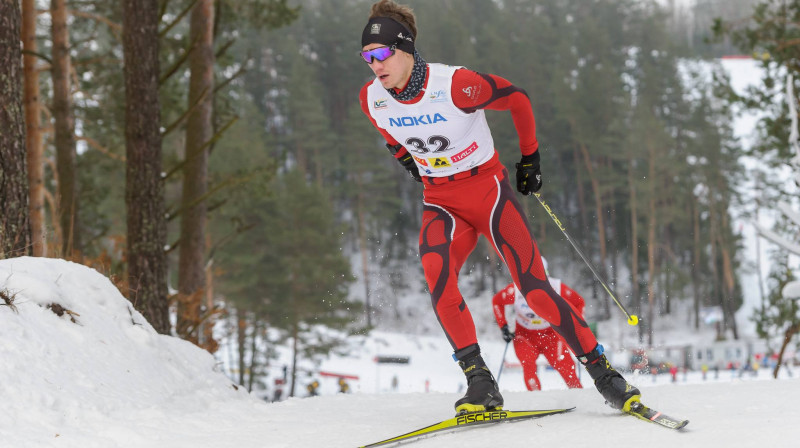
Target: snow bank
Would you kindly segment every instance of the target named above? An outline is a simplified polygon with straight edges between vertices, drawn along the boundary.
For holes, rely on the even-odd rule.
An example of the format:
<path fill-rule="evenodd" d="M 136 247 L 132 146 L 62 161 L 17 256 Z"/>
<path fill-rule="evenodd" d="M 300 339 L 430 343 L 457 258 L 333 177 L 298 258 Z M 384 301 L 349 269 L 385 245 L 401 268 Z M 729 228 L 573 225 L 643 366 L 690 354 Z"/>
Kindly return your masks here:
<path fill-rule="evenodd" d="M 13 302 L 13 306 L 0 306 L 0 412 L 0 432 L 41 435 L 42 441 L 77 432 L 102 432 L 103 421 L 126 418 L 121 415 L 157 408 L 173 408 L 204 409 L 219 401 L 252 400 L 246 392 L 236 390 L 224 375 L 214 370 L 216 362 L 212 355 L 187 342 L 174 337 L 157 334 L 153 328 L 107 278 L 90 268 L 62 260 L 25 257 L 0 261 L 0 291 Z M 94 427 L 76 427 L 73 423 L 90 415 L 98 425 Z M 16 445 L 12 435 L 11 441 L 2 436 L 3 446 L 30 446 L 31 439 Z M 131 427 L 131 437 L 137 437 L 135 429 Z M 20 412 L 20 404 L 28 411 Z"/>
<path fill-rule="evenodd" d="M 357 362 L 364 367 L 376 355 L 404 355 L 412 358 L 408 365 L 372 365 L 373 377 L 361 371 L 371 391 L 373 383 L 381 393 L 332 394 L 311 398 L 294 398 L 271 404 L 256 400 L 216 371 L 214 357 L 187 342 L 157 334 L 104 277 L 91 269 L 61 260 L 34 258 L 0 260 L 0 293 L 13 300 L 13 307 L 0 303 L 0 448 L 247 448 L 354 447 L 449 418 L 460 395 L 453 379 L 447 392 L 402 393 L 407 383 L 425 378 L 438 385 L 439 377 L 464 378 L 448 357 L 448 346 L 443 337 L 435 341 L 401 334 L 375 333 L 369 340 L 370 350 L 354 350 L 326 367 L 333 371 L 349 372 Z M 520 374 L 510 367 L 500 382 L 508 409 L 529 409 L 576 406 L 574 413 L 537 420 L 445 434 L 415 443 L 414 447 L 483 446 L 561 445 L 568 439 L 573 446 L 618 446 L 620 441 L 646 441 L 648 448 L 671 448 L 677 446 L 740 446 L 759 445 L 779 447 L 796 446 L 796 423 L 800 417 L 800 379 L 771 380 L 765 371 L 740 376 L 735 372 L 709 372 L 706 380 L 696 371 L 677 380 L 633 375 L 629 379 L 641 389 L 645 402 L 667 413 L 692 420 L 686 431 L 671 431 L 622 415 L 608 407 L 590 383 L 585 389 L 522 392 Z M 485 346 L 494 370 L 499 365 L 503 344 Z M 396 375 L 402 379 L 397 393 L 377 385 Z M 60 317 L 47 306 L 56 303 L 66 310 Z"/>

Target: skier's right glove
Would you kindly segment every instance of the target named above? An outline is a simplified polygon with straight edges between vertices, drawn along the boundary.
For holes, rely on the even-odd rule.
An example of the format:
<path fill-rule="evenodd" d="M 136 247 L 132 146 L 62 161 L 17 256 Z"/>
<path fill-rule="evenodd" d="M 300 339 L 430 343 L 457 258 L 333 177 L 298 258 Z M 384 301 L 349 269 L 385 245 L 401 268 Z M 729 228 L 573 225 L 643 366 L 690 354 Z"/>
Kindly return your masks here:
<path fill-rule="evenodd" d="M 422 182 L 421 176 L 418 168 L 411 154 L 407 153 L 406 155 L 397 159 L 400 164 L 407 170 L 411 178 L 418 182 Z M 388 143 L 386 145 L 390 152 L 393 156 L 403 147 L 400 144 L 396 145 L 392 145 Z"/>
<path fill-rule="evenodd" d="M 514 339 L 515 335 L 514 333 L 510 331 L 508 325 L 504 325 L 501 329 L 504 341 L 508 343 L 509 342 L 510 342 Z"/>
<path fill-rule="evenodd" d="M 516 164 L 516 172 L 517 190 L 524 195 L 530 195 L 540 189 L 542 185 L 542 180 L 540 168 L 540 156 L 538 150 L 530 155 L 523 155 L 520 162 Z"/>

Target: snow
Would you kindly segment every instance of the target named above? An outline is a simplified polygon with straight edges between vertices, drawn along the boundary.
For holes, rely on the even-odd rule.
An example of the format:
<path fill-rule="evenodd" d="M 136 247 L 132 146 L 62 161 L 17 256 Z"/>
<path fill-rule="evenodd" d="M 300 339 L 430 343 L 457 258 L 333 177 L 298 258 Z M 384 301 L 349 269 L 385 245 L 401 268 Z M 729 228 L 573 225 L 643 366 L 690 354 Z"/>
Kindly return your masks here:
<path fill-rule="evenodd" d="M 784 287 L 782 291 L 782 295 L 787 298 L 792 299 L 796 299 L 794 300 L 800 299 L 800 281 L 794 281 L 787 283 Z"/>
<path fill-rule="evenodd" d="M 759 61 L 749 58 L 724 58 L 719 60 L 720 64 L 726 71 L 730 78 L 731 87 L 738 95 L 745 95 L 748 88 L 756 86 L 761 82 L 764 72 Z M 756 142 L 757 136 L 757 122 L 767 114 L 759 113 L 749 110 L 743 110 L 739 105 L 734 108 L 735 119 L 733 128 L 736 137 L 739 138 L 743 146 L 748 148 L 753 146 Z"/>
<path fill-rule="evenodd" d="M 357 447 L 451 417 L 461 374 L 449 358 L 450 350 L 444 338 L 422 338 L 382 332 L 364 340 L 363 348 L 325 363 L 326 369 L 360 373 L 351 394 L 334 394 L 323 387 L 322 396 L 268 403 L 232 385 L 213 356 L 180 339 L 158 334 L 104 276 L 89 268 L 62 260 L 25 257 L 0 261 L 0 293 L 12 299 L 14 307 L 0 304 L 0 444 L 4 448 L 68 447 L 93 448 Z M 800 380 L 784 374 L 776 381 L 763 369 L 755 376 L 710 371 L 705 382 L 697 371 L 679 375 L 675 384 L 666 376 L 626 375 L 642 390 L 645 403 L 668 414 L 692 420 L 687 429 L 678 433 L 622 415 L 608 407 L 583 376 L 585 389 L 567 390 L 551 371 L 542 372 L 543 392 L 522 391 L 521 375 L 509 350 L 510 365 L 499 378 L 508 410 L 578 407 L 568 414 L 437 435 L 414 444 L 418 447 L 467 446 L 538 446 L 615 447 L 632 442 L 653 448 L 683 446 L 793 446 L 796 442 L 796 423 L 800 418 Z M 489 366 L 497 373 L 504 344 L 491 341 L 482 344 Z M 378 349 L 381 354 L 410 356 L 410 365 L 378 365 L 371 361 Z M 46 306 L 55 302 L 71 312 L 59 316 Z M 397 374 L 399 381 L 397 393 L 384 385 Z M 422 378 L 430 380 L 430 393 L 422 392 Z"/>

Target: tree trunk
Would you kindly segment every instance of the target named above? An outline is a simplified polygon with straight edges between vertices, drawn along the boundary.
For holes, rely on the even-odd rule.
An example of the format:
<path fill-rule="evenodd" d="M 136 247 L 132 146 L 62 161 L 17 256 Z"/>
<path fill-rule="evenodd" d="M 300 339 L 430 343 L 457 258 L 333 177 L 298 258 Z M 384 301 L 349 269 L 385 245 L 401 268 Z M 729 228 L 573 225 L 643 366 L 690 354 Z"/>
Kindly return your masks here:
<path fill-rule="evenodd" d="M 41 115 L 39 77 L 36 65 L 37 60 L 36 23 L 37 12 L 34 0 L 22 0 L 22 34 L 23 48 L 27 51 L 23 56 L 24 78 L 24 96 L 26 131 L 26 143 L 28 179 L 30 197 L 29 208 L 31 231 L 32 255 L 38 257 L 46 256 L 44 201 L 44 176 L 43 149 L 41 127 Z"/>
<path fill-rule="evenodd" d="M 718 259 L 719 261 L 718 248 L 718 240 L 717 235 L 716 220 L 713 203 L 711 202 L 709 196 L 709 238 L 711 263 L 713 282 L 714 297 L 715 301 L 723 312 L 723 324 L 717 323 L 717 340 L 724 340 L 724 331 L 727 315 L 724 311 L 724 305 L 722 296 L 720 292 L 721 288 L 719 278 Z"/>
<path fill-rule="evenodd" d="M 619 252 L 617 247 L 618 243 L 618 237 L 616 209 L 614 205 L 614 196 L 611 190 L 604 202 L 607 206 L 608 225 L 607 234 L 608 241 L 607 248 L 608 252 L 610 254 L 609 273 L 609 278 L 605 279 L 616 288 L 618 281 L 619 270 L 616 256 Z M 610 165 L 608 169 L 612 169 Z"/>
<path fill-rule="evenodd" d="M 648 255 L 648 315 L 647 319 L 648 337 L 648 345 L 653 346 L 654 326 L 654 309 L 655 293 L 654 289 L 655 271 L 656 223 L 655 191 L 651 191 L 648 210 L 648 245 L 647 249 Z M 650 180 L 655 179 L 655 153 L 651 148 L 649 156 L 649 171 L 648 176 Z"/>
<path fill-rule="evenodd" d="M 629 207 L 631 216 L 631 274 L 632 292 L 633 300 L 636 306 L 636 313 L 641 315 L 642 305 L 641 296 L 640 298 L 638 263 L 639 254 L 638 239 L 638 214 L 636 186 L 634 180 L 634 162 L 630 159 L 628 169 L 628 179 L 630 199 L 630 203 Z M 643 328 L 640 324 L 638 331 L 639 335 L 639 341 L 643 342 Z"/>
<path fill-rule="evenodd" d="M 775 368 L 773 372 L 773 377 L 777 380 L 779 371 L 782 365 L 782 362 L 785 351 L 794 336 L 800 329 L 800 325 L 795 324 L 787 328 L 784 334 L 784 338 L 779 352 L 777 362 Z"/>
<path fill-rule="evenodd" d="M 661 253 L 659 260 L 659 264 L 660 270 L 663 274 L 663 281 L 664 281 L 662 289 L 664 296 L 664 314 L 667 315 L 671 314 L 671 272 L 669 260 L 669 250 L 672 246 L 672 239 L 669 225 L 666 225 L 663 231 L 664 235 L 662 240 L 665 248 Z"/>
<path fill-rule="evenodd" d="M 766 295 L 764 289 L 764 283 L 762 280 L 762 273 L 761 248 L 760 244 L 761 238 L 755 238 L 756 262 L 757 279 L 759 291 L 761 313 L 764 314 L 766 309 Z M 755 223 L 760 223 L 759 211 L 762 205 L 761 202 L 762 189 L 761 184 L 761 174 L 758 174 L 756 180 L 756 186 L 755 190 L 757 191 L 755 213 Z"/>
<path fill-rule="evenodd" d="M 580 169 L 580 156 L 579 151 L 577 148 L 573 151 L 574 157 L 574 161 L 577 181 L 576 183 L 578 191 L 577 192 L 580 216 L 580 221 L 581 229 L 586 229 L 588 225 L 586 215 L 585 195 L 583 185 L 582 172 Z"/>
<path fill-rule="evenodd" d="M 17 0 L 2 0 L 0 4 L 0 211 L 0 259 L 26 255 L 30 254 L 31 233 L 28 204 L 29 195 L 27 181 L 25 126 L 22 91 L 22 76 L 20 39 L 21 25 L 21 14 Z"/>
<path fill-rule="evenodd" d="M 54 136 L 58 177 L 58 188 L 57 203 L 60 227 L 62 231 L 61 256 L 68 259 L 80 258 L 81 245 L 78 228 L 77 178 L 75 168 L 75 157 L 74 120 L 71 109 L 71 85 L 70 81 L 71 59 L 69 53 L 69 41 L 65 0 L 51 0 L 52 34 L 53 43 L 52 52 L 52 65 Z"/>
<path fill-rule="evenodd" d="M 191 13 L 190 38 L 195 44 L 190 56 L 190 79 L 188 107 L 200 101 L 187 118 L 185 156 L 186 162 L 183 168 L 183 184 L 181 204 L 181 231 L 179 253 L 177 335 L 198 345 L 199 339 L 197 331 L 202 319 L 201 312 L 205 282 L 205 249 L 206 203 L 203 199 L 207 190 L 207 180 L 209 145 L 213 130 L 212 116 L 213 106 L 214 70 L 213 34 L 214 22 L 214 0 L 198 0 Z"/>
<path fill-rule="evenodd" d="M 607 279 L 606 266 L 606 246 L 605 223 L 603 209 L 603 201 L 601 192 L 599 182 L 594 174 L 592 163 L 588 150 L 584 144 L 580 144 L 580 147 L 593 191 L 595 199 L 595 211 L 597 216 L 598 238 L 601 262 L 600 263 L 600 274 L 603 279 Z M 602 300 L 603 314 L 605 319 L 610 318 L 610 303 L 606 300 Z"/>
<path fill-rule="evenodd" d="M 160 112 L 158 94 L 159 65 L 158 52 L 158 0 L 123 0 L 123 38 L 126 115 L 125 135 L 126 141 L 126 190 L 129 299 L 159 333 L 168 334 L 170 330 L 167 294 L 166 226 L 161 153 Z"/>
<path fill-rule="evenodd" d="M 297 377 L 296 373 L 298 353 L 298 346 L 299 328 L 297 323 L 295 322 L 292 328 L 292 351 L 291 384 L 290 388 L 289 397 L 295 397 L 295 388 Z"/>
<path fill-rule="evenodd" d="M 244 388 L 245 382 L 244 376 L 246 368 L 245 356 L 246 352 L 245 347 L 247 340 L 247 328 L 246 313 L 243 309 L 239 308 L 237 310 L 237 339 L 238 361 L 238 384 Z"/>
<path fill-rule="evenodd" d="M 319 149 L 314 148 L 313 152 L 315 163 L 315 170 L 316 182 L 319 187 L 322 188 L 324 183 L 323 163 L 319 162 L 322 160 L 320 156 Z"/>
<path fill-rule="evenodd" d="M 198 345 L 211 353 L 216 353 L 219 347 L 219 343 L 214 336 L 214 328 L 219 316 L 215 307 L 214 300 L 214 261 L 211 257 L 206 264 L 205 269 L 205 278 L 206 285 L 204 290 L 205 294 L 206 311 L 207 315 L 203 319 L 198 333 L 200 338 Z M 206 232 L 206 248 L 211 248 L 211 240 L 210 235 Z"/>
<path fill-rule="evenodd" d="M 296 136 L 295 139 L 296 139 L 295 150 L 296 164 L 299 173 L 306 179 L 308 172 L 308 158 L 303 144 L 300 140 L 300 138 Z"/>
<path fill-rule="evenodd" d="M 694 197 L 692 201 L 693 207 L 693 238 L 694 242 L 693 255 L 693 263 L 691 271 L 694 308 L 694 325 L 695 329 L 699 329 L 700 325 L 700 297 L 699 284 L 700 286 L 699 272 L 701 264 L 700 227 L 700 220 L 699 201 Z"/>
<path fill-rule="evenodd" d="M 720 232 L 720 243 L 723 266 L 723 274 L 725 289 L 725 296 L 726 310 L 729 315 L 729 323 L 734 339 L 738 341 L 738 329 L 735 316 L 735 311 L 733 307 L 733 303 L 735 291 L 735 274 L 733 270 L 733 265 L 727 241 L 724 237 L 725 233 Z M 722 228 L 727 231 L 729 227 L 728 215 L 726 211 L 723 211 L 722 218 Z"/>
<path fill-rule="evenodd" d="M 364 288 L 365 312 L 367 326 L 372 327 L 372 311 L 371 294 L 369 284 L 368 247 L 367 246 L 367 234 L 365 212 L 365 196 L 363 176 L 363 169 L 357 168 L 353 173 L 353 177 L 355 181 L 357 189 L 356 203 L 357 231 L 358 244 L 361 257 L 361 264 Z M 363 159 L 363 145 L 359 145 L 356 154 L 359 159 Z"/>
<path fill-rule="evenodd" d="M 728 248 L 725 244 L 724 239 L 720 236 L 719 245 L 722 264 L 723 286 L 722 302 L 723 314 L 725 317 L 725 327 L 731 329 L 734 340 L 738 340 L 738 331 L 735 318 L 735 311 L 733 307 L 734 281 L 732 274 L 732 266 Z"/>
<path fill-rule="evenodd" d="M 247 388 L 248 392 L 252 392 L 257 368 L 257 346 L 260 330 L 260 326 L 258 317 L 254 316 L 251 336 L 249 353 L 250 357 L 247 369 Z"/>
<path fill-rule="evenodd" d="M 366 237 L 366 226 L 364 212 L 364 195 L 362 177 L 360 172 L 356 174 L 358 190 L 357 197 L 358 237 L 361 256 L 362 271 L 365 295 L 365 304 L 366 320 L 367 326 L 372 327 L 372 310 L 371 297 L 369 283 L 368 252 Z"/>

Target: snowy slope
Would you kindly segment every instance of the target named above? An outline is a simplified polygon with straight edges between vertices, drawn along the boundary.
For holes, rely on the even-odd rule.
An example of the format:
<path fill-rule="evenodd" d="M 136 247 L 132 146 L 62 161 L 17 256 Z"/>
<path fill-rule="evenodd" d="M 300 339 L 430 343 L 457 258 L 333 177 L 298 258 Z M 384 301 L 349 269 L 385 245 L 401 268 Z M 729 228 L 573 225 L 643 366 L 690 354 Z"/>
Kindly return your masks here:
<path fill-rule="evenodd" d="M 0 292 L 13 297 L 16 310 L 0 305 L 0 447 L 7 448 L 68 447 L 129 448 L 356 447 L 450 417 L 457 392 L 403 393 L 376 392 L 369 387 L 352 395 L 329 394 L 313 398 L 294 398 L 270 405 L 234 388 L 223 374 L 215 370 L 215 359 L 187 342 L 157 334 L 104 277 L 93 270 L 63 260 L 20 258 L 0 261 Z M 511 368 L 501 381 L 509 410 L 577 406 L 574 413 L 441 435 L 415 443 L 416 447 L 471 446 L 524 446 L 617 447 L 629 443 L 653 448 L 682 446 L 770 446 L 774 448 L 796 446 L 796 422 L 800 420 L 800 379 L 769 380 L 763 371 L 758 378 L 736 378 L 725 372 L 704 382 L 695 374 L 672 385 L 666 378 L 633 377 L 649 405 L 692 421 L 684 433 L 667 430 L 619 414 L 606 406 L 594 389 L 562 390 L 554 379 L 542 392 L 521 392 L 519 375 Z M 424 375 L 451 375 L 455 366 L 428 354 L 421 373 L 385 368 L 384 377 L 398 374 L 402 380 Z M 383 333 L 386 347 L 416 349 L 414 356 L 424 353 L 427 341 Z M 74 313 L 75 324 L 69 320 L 70 314 L 58 316 L 45 307 L 54 301 Z M 351 362 L 365 362 L 364 357 L 354 352 Z"/>

